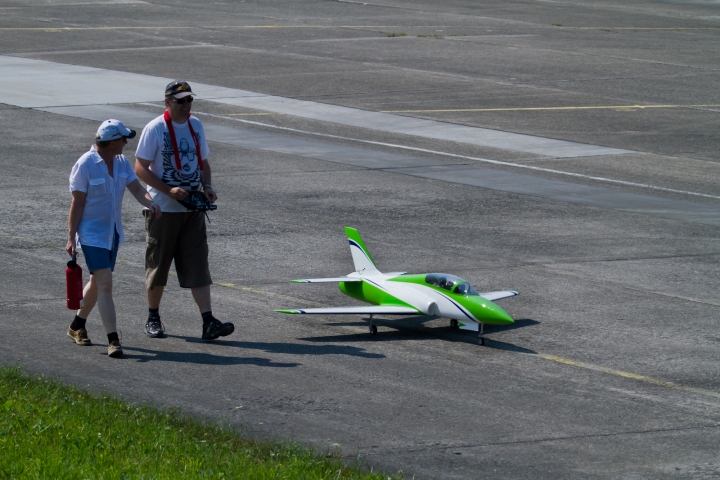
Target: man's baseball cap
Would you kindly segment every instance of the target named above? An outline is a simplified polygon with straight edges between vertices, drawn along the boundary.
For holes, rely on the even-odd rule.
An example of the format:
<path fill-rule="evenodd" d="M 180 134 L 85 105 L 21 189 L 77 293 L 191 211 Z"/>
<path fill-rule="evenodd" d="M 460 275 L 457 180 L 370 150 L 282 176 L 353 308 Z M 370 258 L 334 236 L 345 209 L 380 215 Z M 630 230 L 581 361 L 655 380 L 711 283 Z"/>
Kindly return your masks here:
<path fill-rule="evenodd" d="M 114 119 L 110 119 L 103 122 L 100 126 L 96 134 L 96 140 L 101 141 L 110 141 L 119 139 L 124 137 L 127 138 L 134 138 L 136 135 L 136 131 L 127 128 L 118 120 Z"/>
<path fill-rule="evenodd" d="M 172 97 L 178 99 L 180 99 L 190 95 L 195 95 L 192 91 L 190 85 L 186 81 L 182 80 L 175 80 L 166 86 L 165 93 L 165 97 Z"/>

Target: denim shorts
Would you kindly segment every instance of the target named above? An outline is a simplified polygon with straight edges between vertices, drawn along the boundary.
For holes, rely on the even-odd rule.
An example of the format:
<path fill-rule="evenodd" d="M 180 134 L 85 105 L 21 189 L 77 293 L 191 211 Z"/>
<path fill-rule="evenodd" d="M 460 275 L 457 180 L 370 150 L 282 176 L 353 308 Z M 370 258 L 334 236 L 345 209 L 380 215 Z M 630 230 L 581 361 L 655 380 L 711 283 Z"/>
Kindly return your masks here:
<path fill-rule="evenodd" d="M 119 247 L 119 235 L 117 231 L 115 231 L 113 246 L 112 250 L 105 249 L 101 247 L 92 246 L 88 246 L 81 244 L 81 248 L 87 265 L 88 270 L 91 274 L 96 270 L 108 268 L 113 272 Z"/>

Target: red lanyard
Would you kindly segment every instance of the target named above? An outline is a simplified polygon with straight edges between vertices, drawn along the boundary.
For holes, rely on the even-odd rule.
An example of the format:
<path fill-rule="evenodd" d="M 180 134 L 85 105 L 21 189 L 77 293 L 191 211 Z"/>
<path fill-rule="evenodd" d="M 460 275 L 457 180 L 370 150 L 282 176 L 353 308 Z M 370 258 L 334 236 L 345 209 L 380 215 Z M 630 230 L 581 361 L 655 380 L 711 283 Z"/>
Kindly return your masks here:
<path fill-rule="evenodd" d="M 174 130 L 169 112 L 166 110 L 164 114 L 164 119 L 166 123 L 169 133 L 173 148 L 175 160 L 175 164 L 178 171 L 182 171 L 182 167 L 179 154 Z M 189 116 L 187 122 L 191 136 L 194 142 L 196 149 L 196 153 L 198 160 L 199 169 L 203 171 L 202 157 L 198 140 L 190 121 L 190 117 Z"/>

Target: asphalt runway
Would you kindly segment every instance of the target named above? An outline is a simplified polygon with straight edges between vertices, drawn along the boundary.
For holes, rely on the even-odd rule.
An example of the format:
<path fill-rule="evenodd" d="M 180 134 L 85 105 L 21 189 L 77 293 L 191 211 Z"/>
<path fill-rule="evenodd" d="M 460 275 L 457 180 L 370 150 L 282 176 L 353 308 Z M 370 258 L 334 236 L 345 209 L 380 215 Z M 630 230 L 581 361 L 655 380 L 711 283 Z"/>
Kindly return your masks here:
<path fill-rule="evenodd" d="M 633 478 L 714 478 L 720 474 L 720 166 L 717 132 L 720 128 L 720 3 L 703 1 L 544 2 L 314 1 L 241 2 L 41 1 L 0 1 L 0 126 L 2 133 L 1 182 L 7 203 L 0 218 L 0 325 L 0 362 L 138 402 L 181 407 L 184 412 L 231 425 L 254 437 L 297 441 L 408 478 Z M 190 295 L 171 278 L 160 310 L 169 338 L 145 338 L 144 230 L 139 207 L 128 194 L 124 214 L 126 237 L 115 272 L 114 296 L 126 355 L 122 360 L 108 359 L 104 334 L 96 311 L 87 322 L 93 347 L 76 347 L 64 335 L 73 314 L 63 304 L 69 169 L 91 143 L 99 121 L 113 116 L 138 129 L 162 111 L 162 89 L 172 78 L 188 79 L 199 96 L 192 109 L 204 123 L 210 141 L 213 184 L 220 198 L 208 229 L 215 315 L 236 324 L 236 334 L 211 344 L 199 341 L 201 320 Z M 376 338 L 360 316 L 277 315 L 273 309 L 356 305 L 333 285 L 291 285 L 290 279 L 344 275 L 353 270 L 344 225 L 357 227 L 381 271 L 448 272 L 468 279 L 478 291 L 513 289 L 521 295 L 498 302 L 517 320 L 511 327 L 486 327 L 486 346 L 478 346 L 475 333 L 451 330 L 447 319 L 382 317 Z M 130 141 L 125 154 L 133 161 L 136 141 Z"/>

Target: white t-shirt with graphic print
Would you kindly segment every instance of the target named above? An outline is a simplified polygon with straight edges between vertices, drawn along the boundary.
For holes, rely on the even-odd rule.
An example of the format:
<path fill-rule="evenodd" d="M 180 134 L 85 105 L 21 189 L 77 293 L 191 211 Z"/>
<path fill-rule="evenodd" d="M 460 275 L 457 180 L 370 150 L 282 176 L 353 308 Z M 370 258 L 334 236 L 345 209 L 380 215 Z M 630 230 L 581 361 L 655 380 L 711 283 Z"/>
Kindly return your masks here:
<path fill-rule="evenodd" d="M 187 122 L 180 124 L 172 122 L 181 164 L 181 170 L 177 169 L 172 143 L 163 114 L 146 125 L 141 134 L 136 152 L 136 157 L 151 161 L 149 170 L 170 187 L 179 187 L 189 191 L 200 190 L 201 172 L 198 166 L 198 157 L 193 139 Z M 156 204 L 158 204 L 163 212 L 187 212 L 187 209 L 175 200 L 154 188 L 148 185 L 147 189 Z M 202 159 L 206 160 L 210 153 L 202 125 L 199 119 L 191 115 L 190 119 L 201 150 Z"/>

